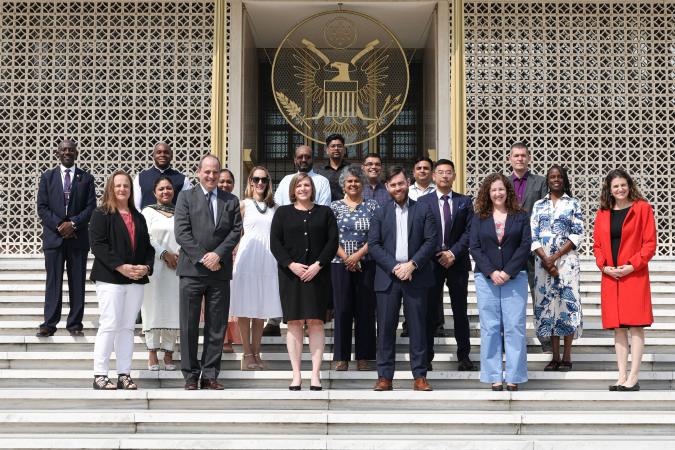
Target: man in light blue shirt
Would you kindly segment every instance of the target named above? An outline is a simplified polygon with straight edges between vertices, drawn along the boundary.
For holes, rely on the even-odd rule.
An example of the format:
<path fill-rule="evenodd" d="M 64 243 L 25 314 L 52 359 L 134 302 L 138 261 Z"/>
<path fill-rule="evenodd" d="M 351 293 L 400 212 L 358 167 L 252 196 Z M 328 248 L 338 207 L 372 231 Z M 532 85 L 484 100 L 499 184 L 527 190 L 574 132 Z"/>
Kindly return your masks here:
<path fill-rule="evenodd" d="M 312 149 L 304 144 L 296 148 L 294 160 L 294 164 L 297 170 L 296 173 L 286 175 L 281 181 L 277 187 L 274 197 L 275 203 L 280 206 L 291 204 L 289 197 L 289 186 L 292 178 L 299 172 L 305 172 L 311 177 L 315 187 L 316 194 L 314 203 L 326 206 L 330 206 L 331 202 L 331 193 L 329 180 L 322 175 L 316 173 L 313 169 Z"/>

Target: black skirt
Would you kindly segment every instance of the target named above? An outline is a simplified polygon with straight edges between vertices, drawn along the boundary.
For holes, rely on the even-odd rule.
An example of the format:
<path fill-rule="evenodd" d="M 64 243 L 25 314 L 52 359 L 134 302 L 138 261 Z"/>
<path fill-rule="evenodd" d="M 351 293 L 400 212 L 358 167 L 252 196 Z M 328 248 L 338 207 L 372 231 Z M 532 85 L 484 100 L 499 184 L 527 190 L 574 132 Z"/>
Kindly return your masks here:
<path fill-rule="evenodd" d="M 327 311 L 332 304 L 332 288 L 330 272 L 330 264 L 328 267 L 324 266 L 314 278 L 309 282 L 304 282 L 291 271 L 290 269 L 279 267 L 279 289 L 284 323 L 293 320 L 303 320 L 316 319 L 325 321 Z"/>

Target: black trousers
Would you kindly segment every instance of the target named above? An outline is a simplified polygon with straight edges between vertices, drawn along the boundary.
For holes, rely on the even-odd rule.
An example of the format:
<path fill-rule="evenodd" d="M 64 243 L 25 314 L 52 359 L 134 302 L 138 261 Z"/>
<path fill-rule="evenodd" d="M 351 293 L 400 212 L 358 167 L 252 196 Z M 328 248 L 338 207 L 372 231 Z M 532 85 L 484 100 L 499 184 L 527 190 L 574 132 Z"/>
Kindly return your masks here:
<path fill-rule="evenodd" d="M 375 269 L 375 262 L 362 262 L 362 272 L 351 272 L 346 269 L 344 264 L 331 263 L 334 310 L 334 361 L 351 360 L 352 323 L 354 325 L 355 349 L 355 360 L 372 360 L 376 357 L 375 306 L 376 302 L 373 288 Z"/>
<path fill-rule="evenodd" d="M 409 334 L 409 353 L 412 373 L 415 378 L 426 377 L 427 369 L 427 354 L 426 321 L 428 294 L 427 289 L 417 288 L 411 288 L 410 283 L 394 280 L 386 291 L 376 292 L 377 304 L 377 360 L 378 376 L 391 380 L 395 373 L 396 334 L 399 321 L 401 302 L 403 300 L 405 318 L 408 324 Z"/>
<path fill-rule="evenodd" d="M 200 376 L 205 379 L 217 379 L 220 369 L 224 338 L 227 325 L 227 315 L 229 311 L 230 293 L 229 280 L 219 279 L 214 276 L 200 277 L 191 277 L 181 276 L 179 284 L 180 295 L 179 307 L 181 365 L 182 372 L 186 381 L 198 381 Z M 204 298 L 204 338 L 201 358 L 198 358 L 199 324 L 202 298 Z"/>
<path fill-rule="evenodd" d="M 61 318 L 62 308 L 62 290 L 64 265 L 68 276 L 69 296 L 69 305 L 70 309 L 66 324 L 67 330 L 78 331 L 82 330 L 82 320 L 84 312 L 86 268 L 88 249 L 76 248 L 70 240 L 64 240 L 62 246 L 57 248 L 44 250 L 46 274 L 46 290 L 44 310 L 44 322 L 39 326 L 55 331 Z"/>
<path fill-rule="evenodd" d="M 449 291 L 454 324 L 454 331 L 457 348 L 457 359 L 462 360 L 468 358 L 470 351 L 470 334 L 467 310 L 468 283 L 469 275 L 468 271 L 462 270 L 445 269 L 438 263 L 434 261 L 433 265 L 435 278 L 435 284 L 429 291 L 427 317 L 427 349 L 428 363 L 434 360 L 434 335 L 439 323 L 444 323 L 443 296 L 443 284 L 447 285 Z"/>

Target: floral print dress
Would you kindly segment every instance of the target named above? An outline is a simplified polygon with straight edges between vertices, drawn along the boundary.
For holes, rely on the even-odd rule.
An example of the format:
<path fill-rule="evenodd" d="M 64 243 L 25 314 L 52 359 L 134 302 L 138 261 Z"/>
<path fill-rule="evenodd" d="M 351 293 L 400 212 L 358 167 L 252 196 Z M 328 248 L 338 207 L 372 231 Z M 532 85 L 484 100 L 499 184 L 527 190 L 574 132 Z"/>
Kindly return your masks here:
<path fill-rule="evenodd" d="M 583 321 L 580 294 L 580 265 L 578 249 L 583 241 L 584 231 L 580 201 L 565 194 L 554 205 L 549 194 L 534 204 L 531 216 L 532 243 L 531 251 L 542 248 L 547 256 L 554 255 L 568 240 L 574 244 L 574 248 L 555 262 L 560 276 L 554 278 L 542 267 L 540 258 L 535 254 L 535 294 L 534 317 L 536 335 L 542 337 L 574 335 L 575 339 L 581 336 Z"/>

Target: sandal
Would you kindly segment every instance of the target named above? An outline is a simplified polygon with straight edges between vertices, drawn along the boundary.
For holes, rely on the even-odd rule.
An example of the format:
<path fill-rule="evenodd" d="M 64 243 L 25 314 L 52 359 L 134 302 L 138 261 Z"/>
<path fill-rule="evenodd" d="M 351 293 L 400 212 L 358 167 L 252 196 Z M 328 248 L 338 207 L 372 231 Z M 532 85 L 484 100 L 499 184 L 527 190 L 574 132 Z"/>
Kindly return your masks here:
<path fill-rule="evenodd" d="M 559 363 L 559 368 L 558 370 L 562 372 L 567 372 L 572 370 L 573 363 L 570 361 L 563 361 Z"/>
<path fill-rule="evenodd" d="M 117 388 L 114 383 L 110 380 L 108 376 L 94 376 L 93 387 L 94 390 L 116 390 Z"/>
<path fill-rule="evenodd" d="M 561 362 L 557 360 L 553 360 L 547 364 L 544 369 L 544 371 L 558 371 L 561 365 Z"/>
<path fill-rule="evenodd" d="M 137 390 L 138 387 L 131 378 L 128 374 L 119 374 L 118 377 L 117 387 L 118 389 L 129 390 Z"/>
<path fill-rule="evenodd" d="M 261 358 L 259 353 L 257 353 L 253 355 L 257 365 L 257 370 L 267 370 L 267 367 L 263 360 Z"/>
<path fill-rule="evenodd" d="M 250 371 L 257 370 L 258 366 L 256 362 L 255 361 L 255 355 L 251 353 L 244 353 L 241 360 L 241 370 L 244 371 Z M 246 359 L 250 357 L 253 357 L 254 362 L 250 363 L 246 363 Z"/>

